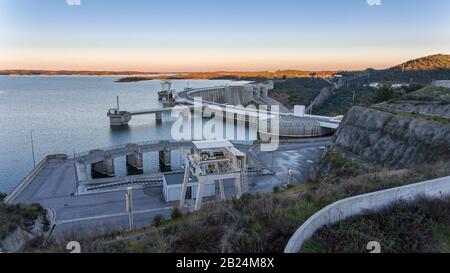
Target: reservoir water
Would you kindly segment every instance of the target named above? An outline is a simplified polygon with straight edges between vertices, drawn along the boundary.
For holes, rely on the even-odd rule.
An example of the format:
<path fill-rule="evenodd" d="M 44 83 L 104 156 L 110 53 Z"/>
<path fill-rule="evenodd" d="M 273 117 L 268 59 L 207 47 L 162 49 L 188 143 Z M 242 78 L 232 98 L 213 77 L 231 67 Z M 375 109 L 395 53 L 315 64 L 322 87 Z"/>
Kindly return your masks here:
<path fill-rule="evenodd" d="M 33 161 L 31 143 L 31 131 L 33 135 L 36 164 L 48 154 L 66 153 L 70 155 L 74 152 L 82 152 L 93 149 L 115 145 L 154 140 L 169 140 L 172 122 L 167 122 L 171 113 L 165 114 L 162 125 L 156 125 L 153 115 L 134 116 L 128 127 L 120 130 L 112 130 L 109 125 L 109 121 L 106 115 L 108 109 L 116 106 L 116 96 L 120 96 L 120 105 L 123 110 L 138 110 L 162 106 L 157 97 L 157 92 L 161 89 L 160 80 L 125 83 L 114 82 L 120 77 L 78 76 L 0 76 L 0 192 L 9 193 L 33 168 Z M 174 80 L 172 86 L 175 90 L 182 90 L 188 85 L 193 88 L 239 83 L 222 80 Z M 151 171 L 159 168 L 155 159 L 149 164 L 145 165 L 146 171 Z M 115 166 L 125 166 L 124 159 L 119 159 Z M 118 168 L 118 174 L 124 172 L 124 168 Z M 174 159 L 174 165 L 180 164 Z"/>

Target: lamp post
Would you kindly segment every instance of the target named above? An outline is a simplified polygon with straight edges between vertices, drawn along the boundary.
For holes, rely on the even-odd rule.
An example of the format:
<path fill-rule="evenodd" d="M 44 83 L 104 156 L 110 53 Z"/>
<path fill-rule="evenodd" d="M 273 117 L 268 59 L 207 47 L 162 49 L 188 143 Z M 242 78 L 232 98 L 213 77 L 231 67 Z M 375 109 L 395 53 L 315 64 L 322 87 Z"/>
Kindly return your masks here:
<path fill-rule="evenodd" d="M 132 192 L 132 187 L 128 187 L 125 195 L 126 199 L 126 209 L 128 213 L 129 219 L 129 230 L 132 231 L 134 227 L 133 211 Z"/>
<path fill-rule="evenodd" d="M 79 180 L 77 167 L 76 158 L 75 148 L 73 148 L 73 159 L 74 167 L 76 182 L 76 193 L 78 196 L 79 190 Z"/>

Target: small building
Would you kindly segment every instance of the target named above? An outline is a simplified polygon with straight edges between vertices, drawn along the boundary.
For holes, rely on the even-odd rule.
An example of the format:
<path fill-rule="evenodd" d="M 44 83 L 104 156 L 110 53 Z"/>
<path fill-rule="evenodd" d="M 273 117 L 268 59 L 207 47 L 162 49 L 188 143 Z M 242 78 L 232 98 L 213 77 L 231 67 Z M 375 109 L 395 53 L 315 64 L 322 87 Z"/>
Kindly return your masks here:
<path fill-rule="evenodd" d="M 294 108 L 294 116 L 300 117 L 304 117 L 305 115 L 306 107 L 303 105 L 295 105 Z"/>
<path fill-rule="evenodd" d="M 433 81 L 432 85 L 436 87 L 439 87 L 450 88 L 450 80 L 436 80 L 434 81 Z"/>
<path fill-rule="evenodd" d="M 163 192 L 164 198 L 166 202 L 179 201 L 181 200 L 181 195 L 183 186 L 184 172 L 174 172 L 172 173 L 165 173 L 163 176 Z M 187 187 L 186 196 L 186 200 L 195 199 L 198 189 L 199 181 L 195 176 L 191 176 L 188 183 Z M 214 181 L 206 183 L 204 187 L 203 196 L 209 197 L 211 196 L 215 196 L 215 183 Z"/>
<path fill-rule="evenodd" d="M 391 88 L 395 89 L 399 89 L 404 87 L 408 87 L 411 85 L 407 83 L 395 83 L 391 85 Z"/>

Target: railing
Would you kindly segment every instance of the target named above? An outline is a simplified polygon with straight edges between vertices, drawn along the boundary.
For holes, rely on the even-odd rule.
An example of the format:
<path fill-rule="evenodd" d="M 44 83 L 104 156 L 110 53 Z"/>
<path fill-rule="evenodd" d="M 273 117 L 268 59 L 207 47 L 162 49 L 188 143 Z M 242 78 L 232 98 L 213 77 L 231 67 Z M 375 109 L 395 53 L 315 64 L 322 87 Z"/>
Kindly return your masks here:
<path fill-rule="evenodd" d="M 142 150 L 151 149 L 152 146 L 157 146 L 159 149 L 175 147 L 185 147 L 192 146 L 192 141 L 146 141 L 148 142 L 131 143 L 136 145 L 131 147 L 130 144 L 124 144 L 116 145 L 83 152 L 75 154 L 77 161 L 85 161 L 91 157 L 96 157 L 101 156 L 106 157 L 112 154 L 117 153 L 124 153 L 125 151 L 120 150 Z M 253 145 L 254 141 L 230 141 L 236 146 L 249 146 Z M 98 153 L 94 151 L 98 149 Z"/>

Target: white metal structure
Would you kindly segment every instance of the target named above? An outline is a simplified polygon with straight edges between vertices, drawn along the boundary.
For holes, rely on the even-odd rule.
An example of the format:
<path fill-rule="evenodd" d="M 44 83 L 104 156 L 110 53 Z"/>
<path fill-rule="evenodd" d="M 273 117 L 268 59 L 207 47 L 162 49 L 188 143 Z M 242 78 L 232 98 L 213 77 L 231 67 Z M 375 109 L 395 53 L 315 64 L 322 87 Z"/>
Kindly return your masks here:
<path fill-rule="evenodd" d="M 180 201 L 183 185 L 184 172 L 176 172 L 172 173 L 167 173 L 163 175 L 163 195 L 166 202 Z M 196 177 L 190 176 L 188 180 L 187 187 L 186 199 L 194 199 L 198 190 L 199 185 L 198 181 Z M 216 187 L 214 181 L 206 183 L 204 188 L 203 195 L 205 197 L 215 196 Z"/>
<path fill-rule="evenodd" d="M 193 141 L 194 147 L 191 153 L 186 156 L 185 161 L 185 171 L 183 180 L 183 184 L 180 201 L 180 209 L 184 208 L 190 177 L 193 176 L 197 178 L 198 182 L 198 189 L 196 195 L 195 210 L 200 210 L 202 199 L 205 193 L 205 186 L 209 183 L 219 181 L 221 199 L 225 200 L 224 180 L 229 179 L 234 179 L 236 197 L 239 198 L 243 193 L 248 191 L 246 175 L 246 156 L 232 145 L 228 140 L 207 140 L 205 141 Z"/>
<path fill-rule="evenodd" d="M 161 80 L 162 91 L 167 91 L 167 92 L 171 91 L 171 87 L 172 83 L 170 80 L 163 80 L 162 82 Z"/>

